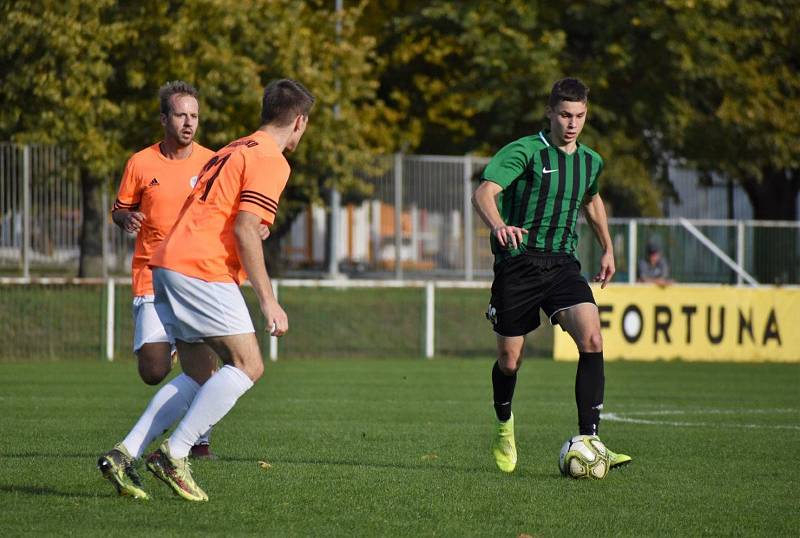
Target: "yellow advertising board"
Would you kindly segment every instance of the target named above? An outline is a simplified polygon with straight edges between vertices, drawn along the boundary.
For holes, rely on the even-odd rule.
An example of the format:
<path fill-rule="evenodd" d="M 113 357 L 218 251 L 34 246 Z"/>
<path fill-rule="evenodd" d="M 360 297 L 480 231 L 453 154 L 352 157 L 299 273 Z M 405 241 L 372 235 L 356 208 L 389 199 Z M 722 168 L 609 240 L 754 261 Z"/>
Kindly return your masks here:
<path fill-rule="evenodd" d="M 800 289 L 762 288 L 670 286 L 663 288 L 649 285 L 617 286 L 612 285 L 603 290 L 598 286 L 592 286 L 600 314 L 604 353 L 606 359 L 635 359 L 639 360 L 678 359 L 691 361 L 800 362 Z M 557 328 L 554 332 L 554 357 L 559 360 L 577 360 L 577 348 L 568 334 Z"/>

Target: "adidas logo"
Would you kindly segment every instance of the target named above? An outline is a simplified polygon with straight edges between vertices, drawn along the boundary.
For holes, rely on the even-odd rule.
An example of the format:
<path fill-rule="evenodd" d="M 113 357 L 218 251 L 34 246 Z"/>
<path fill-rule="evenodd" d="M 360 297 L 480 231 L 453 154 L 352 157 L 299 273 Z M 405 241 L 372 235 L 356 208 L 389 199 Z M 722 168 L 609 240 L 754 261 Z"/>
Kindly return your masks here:
<path fill-rule="evenodd" d="M 156 178 L 153 178 L 149 184 L 148 187 L 156 186 L 160 184 Z"/>

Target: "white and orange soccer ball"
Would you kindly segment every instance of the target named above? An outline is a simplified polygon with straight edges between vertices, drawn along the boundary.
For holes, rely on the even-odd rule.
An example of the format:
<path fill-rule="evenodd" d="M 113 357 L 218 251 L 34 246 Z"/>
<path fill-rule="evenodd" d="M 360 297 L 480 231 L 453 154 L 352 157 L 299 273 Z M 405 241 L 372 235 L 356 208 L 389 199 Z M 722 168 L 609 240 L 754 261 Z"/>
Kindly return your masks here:
<path fill-rule="evenodd" d="M 579 479 L 585 478 L 594 479 L 604 479 L 608 473 L 610 465 L 608 452 L 605 446 L 596 435 L 577 435 L 567 440 L 563 445 L 559 457 L 559 469 L 563 475 Z"/>

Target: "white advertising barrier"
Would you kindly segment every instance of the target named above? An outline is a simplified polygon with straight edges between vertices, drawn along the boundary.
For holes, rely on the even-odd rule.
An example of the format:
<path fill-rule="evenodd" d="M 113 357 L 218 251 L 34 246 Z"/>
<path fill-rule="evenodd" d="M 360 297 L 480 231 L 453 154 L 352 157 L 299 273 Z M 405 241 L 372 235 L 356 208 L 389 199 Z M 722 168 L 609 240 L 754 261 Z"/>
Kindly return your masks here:
<path fill-rule="evenodd" d="M 605 358 L 646 360 L 677 359 L 691 361 L 800 362 L 800 289 L 770 287 L 746 288 L 725 286 L 701 287 L 675 285 L 666 287 L 644 285 L 630 286 L 616 286 L 612 284 L 604 290 L 592 285 L 599 311 Z M 556 327 L 554 334 L 554 358 L 558 360 L 577 360 L 577 348 L 568 334 Z"/>

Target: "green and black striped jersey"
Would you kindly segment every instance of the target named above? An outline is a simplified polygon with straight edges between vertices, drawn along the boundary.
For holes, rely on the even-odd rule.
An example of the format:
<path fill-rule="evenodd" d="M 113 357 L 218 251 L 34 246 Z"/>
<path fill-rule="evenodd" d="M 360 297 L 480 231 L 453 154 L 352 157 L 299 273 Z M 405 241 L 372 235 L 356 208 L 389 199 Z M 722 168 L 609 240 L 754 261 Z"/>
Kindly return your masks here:
<path fill-rule="evenodd" d="M 603 161 L 600 155 L 585 145 L 578 144 L 576 151 L 568 155 L 550 143 L 549 131 L 545 130 L 534 135 L 521 138 L 503 147 L 491 160 L 484 171 L 481 180 L 494 182 L 504 188 L 498 197 L 498 209 L 505 223 L 529 230 L 517 249 L 502 248 L 495 238 L 491 237 L 492 251 L 495 255 L 495 262 L 527 252 L 560 253 L 575 254 L 577 242 L 576 223 L 580 207 L 585 199 L 598 193 L 598 178 L 603 168 Z"/>

